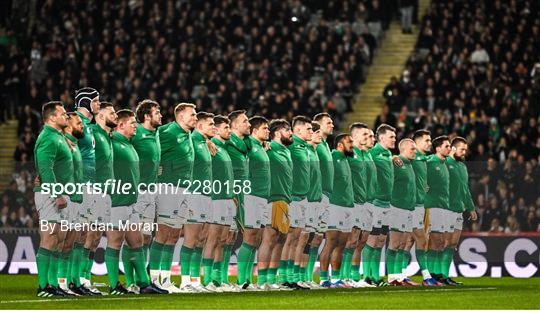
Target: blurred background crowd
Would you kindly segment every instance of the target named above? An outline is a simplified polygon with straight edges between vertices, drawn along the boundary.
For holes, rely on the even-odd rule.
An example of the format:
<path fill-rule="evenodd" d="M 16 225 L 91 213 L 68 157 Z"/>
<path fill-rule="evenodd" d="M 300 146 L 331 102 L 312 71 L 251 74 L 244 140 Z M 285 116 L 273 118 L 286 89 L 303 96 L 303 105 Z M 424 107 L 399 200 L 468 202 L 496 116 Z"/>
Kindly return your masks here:
<path fill-rule="evenodd" d="M 322 111 L 330 112 L 339 128 L 344 126 L 344 115 L 352 109 L 352 102 L 390 22 L 405 6 L 411 8 L 413 24 L 417 17 L 417 1 L 395 0 L 275 1 L 116 1 L 69 1 L 37 0 L 35 7 L 23 1 L 18 7 L 3 7 L 3 20 L 11 19 L 0 35 L 0 91 L 1 97 L 0 123 L 14 116 L 18 119 L 19 142 L 14 155 L 17 166 L 12 182 L 1 196 L 0 227 L 31 227 L 36 225 L 32 188 L 34 143 L 41 127 L 39 111 L 42 103 L 55 98 L 73 106 L 74 91 L 81 86 L 91 86 L 99 90 L 102 100 L 110 101 L 118 108 L 133 108 L 142 98 L 153 98 L 161 104 L 164 123 L 171 121 L 174 105 L 181 100 L 194 102 L 199 110 L 225 114 L 236 109 L 246 109 L 250 115 L 260 114 L 270 118 L 290 118 L 300 114 L 311 116 Z M 473 195 L 480 217 L 477 222 L 466 221 L 465 230 L 499 232 L 540 231 L 539 161 L 540 57 L 540 4 L 535 0 L 512 1 L 450 1 L 436 0 L 419 23 L 420 31 L 416 48 L 400 77 L 393 77 L 382 93 L 387 102 L 374 124 L 388 123 L 398 128 L 398 137 L 404 137 L 419 128 L 431 129 L 433 137 L 447 133 L 466 137 L 470 143 L 468 161 Z"/>

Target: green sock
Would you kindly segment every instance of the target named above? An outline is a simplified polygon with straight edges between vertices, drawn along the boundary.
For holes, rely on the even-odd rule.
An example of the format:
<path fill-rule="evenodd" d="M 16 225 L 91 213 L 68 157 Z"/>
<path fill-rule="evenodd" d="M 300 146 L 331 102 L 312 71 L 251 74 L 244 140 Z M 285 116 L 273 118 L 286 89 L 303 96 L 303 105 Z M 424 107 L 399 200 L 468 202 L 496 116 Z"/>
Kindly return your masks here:
<path fill-rule="evenodd" d="M 267 281 L 270 285 L 275 284 L 276 284 L 276 280 L 277 270 L 276 268 L 269 268 L 267 271 Z"/>
<path fill-rule="evenodd" d="M 320 281 L 321 283 L 325 281 L 328 281 L 329 279 L 329 274 L 327 270 L 326 271 L 324 270 L 320 270 Z"/>
<path fill-rule="evenodd" d="M 150 270 L 160 270 L 160 267 L 162 255 L 162 251 L 165 245 L 155 241 L 153 241 L 150 247 L 150 255 L 149 264 Z"/>
<path fill-rule="evenodd" d="M 143 244 L 142 248 L 143 254 L 143 259 L 145 263 L 146 266 L 148 266 L 149 254 L 149 245 Z"/>
<path fill-rule="evenodd" d="M 388 276 L 393 275 L 395 270 L 395 266 L 394 265 L 396 261 L 396 257 L 397 253 L 396 250 L 393 250 L 389 248 L 387 248 L 386 251 L 386 256 L 385 260 L 386 262 L 387 274 Z"/>
<path fill-rule="evenodd" d="M 347 248 L 343 251 L 342 264 L 340 268 L 340 279 L 343 280 L 349 279 L 351 268 L 352 261 L 352 257 L 354 250 L 355 249 Z"/>
<path fill-rule="evenodd" d="M 78 243 L 75 243 L 72 251 L 71 260 L 71 264 L 70 275 L 72 282 L 76 285 L 74 286 L 78 287 L 82 284 L 80 284 L 79 271 L 79 266 L 82 259 L 82 253 L 83 245 Z"/>
<path fill-rule="evenodd" d="M 135 277 L 137 280 L 137 285 L 140 287 L 147 287 L 150 283 L 149 277 L 146 268 L 146 261 L 144 257 L 144 251 L 142 247 L 130 250 L 132 261 L 131 262 L 135 272 Z"/>
<path fill-rule="evenodd" d="M 51 260 L 49 266 L 49 270 L 48 274 L 49 284 L 54 287 L 58 287 L 58 269 L 59 253 L 61 252 L 56 251 L 51 253 Z"/>
<path fill-rule="evenodd" d="M 449 276 L 449 272 L 451 264 L 453 259 L 454 253 L 454 249 L 450 248 L 445 248 L 442 253 L 441 256 L 441 274 L 442 272 L 444 278 L 448 278 Z"/>
<path fill-rule="evenodd" d="M 318 247 L 313 247 L 311 248 L 310 249 L 308 259 L 308 263 L 306 269 L 306 277 L 307 281 L 313 281 L 313 276 L 315 264 L 317 260 L 318 251 Z"/>
<path fill-rule="evenodd" d="M 360 273 L 360 265 L 352 265 L 351 268 L 351 272 L 350 277 L 352 280 L 357 282 L 360 281 L 361 278 Z"/>
<path fill-rule="evenodd" d="M 382 248 L 374 248 L 373 251 L 371 263 L 371 276 L 373 280 L 377 282 L 381 280 L 380 275 L 380 266 L 381 258 Z"/>
<path fill-rule="evenodd" d="M 441 257 L 442 252 L 440 251 L 435 251 L 435 260 L 433 265 L 433 269 L 436 274 L 442 274 L 441 269 L 441 263 L 442 255 Z"/>
<path fill-rule="evenodd" d="M 407 277 L 405 272 L 410 262 L 411 256 L 410 252 L 409 251 L 401 250 L 402 254 L 403 257 L 401 258 L 403 259 L 402 262 L 401 273 L 406 277 Z"/>
<path fill-rule="evenodd" d="M 86 279 L 91 280 L 91 272 L 94 262 L 94 258 L 95 252 L 93 251 L 89 251 L 88 259 L 86 268 L 85 273 L 86 271 L 85 275 Z"/>
<path fill-rule="evenodd" d="M 301 282 L 305 282 L 306 280 L 306 268 L 304 267 L 300 267 L 299 277 L 299 281 Z"/>
<path fill-rule="evenodd" d="M 191 262 L 191 258 L 193 254 L 194 249 L 186 246 L 182 246 L 180 252 L 181 276 L 189 276 L 190 274 Z"/>
<path fill-rule="evenodd" d="M 190 276 L 194 278 L 199 278 L 200 276 L 201 265 L 202 257 L 202 248 L 198 247 L 197 247 L 195 248 L 194 248 L 190 263 Z"/>
<path fill-rule="evenodd" d="M 427 266 L 426 251 L 425 251 L 422 249 L 415 249 L 415 252 L 418 263 L 421 271 L 428 270 L 429 270 Z"/>
<path fill-rule="evenodd" d="M 203 284 L 204 286 L 208 285 L 212 281 L 212 277 L 213 263 L 213 259 L 211 258 L 204 258 L 202 259 L 203 271 Z"/>
<path fill-rule="evenodd" d="M 250 285 L 252 282 L 253 273 L 255 262 L 256 248 L 252 247 L 252 251 L 249 258 L 249 263 L 246 268 L 246 280 Z"/>
<path fill-rule="evenodd" d="M 241 285 L 247 282 L 247 277 L 246 273 L 247 273 L 250 262 L 249 262 L 252 251 L 252 247 L 248 244 L 243 242 L 238 252 L 238 258 L 237 262 L 238 268 L 238 278 L 237 282 L 240 286 Z"/>
<path fill-rule="evenodd" d="M 218 286 L 222 284 L 222 280 L 221 278 L 222 276 L 221 271 L 223 263 L 222 261 L 217 261 L 219 262 L 214 262 L 213 265 L 211 280 Z"/>
<path fill-rule="evenodd" d="M 294 282 L 294 261 L 292 260 L 288 260 L 287 263 L 286 277 L 288 282 Z"/>
<path fill-rule="evenodd" d="M 284 283 L 287 282 L 287 269 L 288 261 L 286 260 L 281 260 L 280 259 L 278 268 L 279 280 L 280 283 Z"/>
<path fill-rule="evenodd" d="M 396 250 L 394 261 L 393 273 L 397 276 L 401 274 L 403 262 L 403 252 L 400 251 L 402 250 Z"/>
<path fill-rule="evenodd" d="M 371 264 L 373 251 L 374 249 L 368 245 L 365 245 L 362 251 L 361 257 L 363 272 L 363 277 L 364 279 L 373 277 L 371 275 Z"/>
<path fill-rule="evenodd" d="M 69 275 L 68 270 L 69 272 L 69 260 L 71 252 L 71 251 L 67 252 L 59 252 L 58 261 L 58 278 L 66 278 L 67 285 L 69 285 L 69 280 L 67 280 L 67 279 Z"/>
<path fill-rule="evenodd" d="M 122 248 L 122 261 L 124 268 L 124 272 L 126 284 L 127 288 L 128 287 L 133 284 L 135 284 L 134 276 L 134 272 L 135 272 L 133 264 L 132 265 L 133 259 L 133 255 L 131 250 L 125 243 Z"/>
<path fill-rule="evenodd" d="M 83 278 L 88 279 L 88 276 L 87 269 L 89 265 L 89 258 L 90 250 L 86 248 L 83 247 L 81 250 L 81 255 L 80 253 L 81 259 L 78 265 L 78 276 Z"/>
<path fill-rule="evenodd" d="M 221 282 L 225 284 L 229 284 L 228 273 L 229 266 L 231 254 L 232 252 L 232 245 L 225 245 L 224 248 L 223 255 L 223 259 L 221 271 Z"/>
<path fill-rule="evenodd" d="M 293 272 L 292 277 L 293 277 L 292 281 L 295 283 L 299 282 L 300 275 L 300 266 L 296 264 L 295 265 L 293 261 Z"/>
<path fill-rule="evenodd" d="M 107 274 L 109 282 L 109 285 L 111 288 L 115 288 L 118 282 L 119 276 L 119 260 L 120 250 L 118 250 L 107 247 L 105 253 L 105 261 L 107 270 Z"/>
<path fill-rule="evenodd" d="M 266 269 L 259 269 L 258 272 L 258 278 L 257 282 L 259 286 L 265 285 L 263 284 L 267 282 L 267 274 L 268 270 Z"/>
<path fill-rule="evenodd" d="M 38 272 L 38 283 L 40 288 L 43 289 L 45 288 L 48 282 L 48 279 L 49 267 L 52 256 L 52 252 L 44 248 L 40 247 L 38 250 L 36 257 L 36 260 Z"/>

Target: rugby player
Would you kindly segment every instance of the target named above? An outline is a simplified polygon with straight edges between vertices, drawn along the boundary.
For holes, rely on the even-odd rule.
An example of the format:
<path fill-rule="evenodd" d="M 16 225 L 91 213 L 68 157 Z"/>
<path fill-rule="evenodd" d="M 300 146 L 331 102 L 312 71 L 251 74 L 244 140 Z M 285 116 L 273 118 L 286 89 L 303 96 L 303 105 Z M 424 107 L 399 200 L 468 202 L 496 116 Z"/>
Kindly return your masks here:
<path fill-rule="evenodd" d="M 73 154 L 63 134 L 63 130 L 68 126 L 68 119 L 67 114 L 61 102 L 52 101 L 43 105 L 42 114 L 44 126 L 36 141 L 34 152 L 36 171 L 41 184 L 34 189 L 34 197 L 40 223 L 40 243 L 36 258 L 38 273 L 38 283 L 37 296 L 43 298 L 67 296 L 67 293 L 58 287 L 58 241 L 65 240 L 65 233 L 61 233 L 59 223 L 62 219 L 61 210 L 70 207 L 70 198 L 65 193 L 61 193 L 57 196 L 52 195 L 51 191 L 44 191 L 44 186 L 52 190 L 54 183 L 63 186 L 74 182 L 73 175 Z M 41 230 L 45 224 L 46 230 Z"/>
<path fill-rule="evenodd" d="M 176 286 L 170 280 L 174 248 L 178 240 L 182 226 L 186 223 L 188 216 L 188 201 L 186 190 L 192 178 L 194 154 L 194 150 L 191 138 L 191 130 L 195 127 L 197 120 L 196 116 L 195 105 L 188 103 L 179 103 L 174 110 L 175 120 L 158 128 L 161 153 L 160 169 L 158 170 L 159 194 L 157 201 L 156 213 L 158 228 L 153 241 L 156 251 L 161 249 L 161 256 L 157 255 L 151 261 L 161 259 L 159 264 L 161 287 L 171 292 L 178 292 L 170 286 Z M 181 261 L 182 287 L 190 284 L 189 263 L 193 249 L 187 248 L 183 244 L 180 254 Z M 191 292 L 191 288 L 186 287 L 186 291 Z"/>

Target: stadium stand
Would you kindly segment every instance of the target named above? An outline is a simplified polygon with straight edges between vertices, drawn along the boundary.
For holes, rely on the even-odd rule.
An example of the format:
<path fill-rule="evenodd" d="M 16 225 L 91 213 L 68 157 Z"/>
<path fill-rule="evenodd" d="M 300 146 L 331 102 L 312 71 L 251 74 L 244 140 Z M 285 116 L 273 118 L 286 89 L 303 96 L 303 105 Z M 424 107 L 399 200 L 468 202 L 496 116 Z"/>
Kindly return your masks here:
<path fill-rule="evenodd" d="M 395 1 L 270 1 L 160 2 L 123 0 L 116 3 L 96 1 L 73 2 L 37 1 L 37 11 L 28 17 L 30 28 L 5 29 L 0 41 L 0 70 L 2 102 L 0 124 L 14 116 L 18 119 L 18 142 L 14 155 L 17 171 L 1 197 L 0 227 L 33 227 L 36 223 L 32 194 L 33 146 L 40 126 L 39 107 L 45 101 L 55 98 L 72 105 L 75 88 L 86 85 L 96 87 L 102 95 L 120 108 L 132 107 L 142 98 L 154 98 L 161 103 L 165 122 L 171 121 L 174 104 L 180 99 L 193 101 L 200 110 L 225 113 L 239 108 L 274 118 L 329 111 L 339 124 L 352 108 L 351 103 L 390 21 L 399 8 Z M 538 110 L 540 106 L 540 59 L 536 51 L 540 50 L 540 23 L 538 2 L 532 1 L 466 1 L 434 1 L 423 18 L 416 48 L 401 77 L 397 77 L 384 89 L 386 104 L 374 124 L 385 122 L 398 127 L 400 138 L 419 128 L 431 129 L 434 137 L 442 133 L 465 136 L 471 143 L 469 167 L 472 179 L 472 188 L 480 217 L 479 223 L 466 222 L 466 231 L 538 231 L 540 218 Z"/>

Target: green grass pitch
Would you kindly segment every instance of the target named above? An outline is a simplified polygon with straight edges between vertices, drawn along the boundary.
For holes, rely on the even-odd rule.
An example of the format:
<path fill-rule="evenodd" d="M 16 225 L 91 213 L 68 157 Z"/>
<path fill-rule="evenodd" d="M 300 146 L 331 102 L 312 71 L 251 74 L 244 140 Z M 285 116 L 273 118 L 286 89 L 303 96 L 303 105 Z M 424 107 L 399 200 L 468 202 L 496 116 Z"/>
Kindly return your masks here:
<path fill-rule="evenodd" d="M 459 287 L 430 288 L 390 287 L 363 289 L 338 289 L 278 292 L 256 292 L 166 295 L 136 295 L 109 297 L 61 299 L 40 299 L 35 296 L 37 277 L 28 275 L 11 276 L 7 275 L 0 275 L 0 309 L 169 309 L 537 309 L 540 284 L 540 278 L 523 279 L 505 278 L 456 278 L 466 284 Z M 105 282 L 105 277 L 94 277 L 94 281 Z"/>

